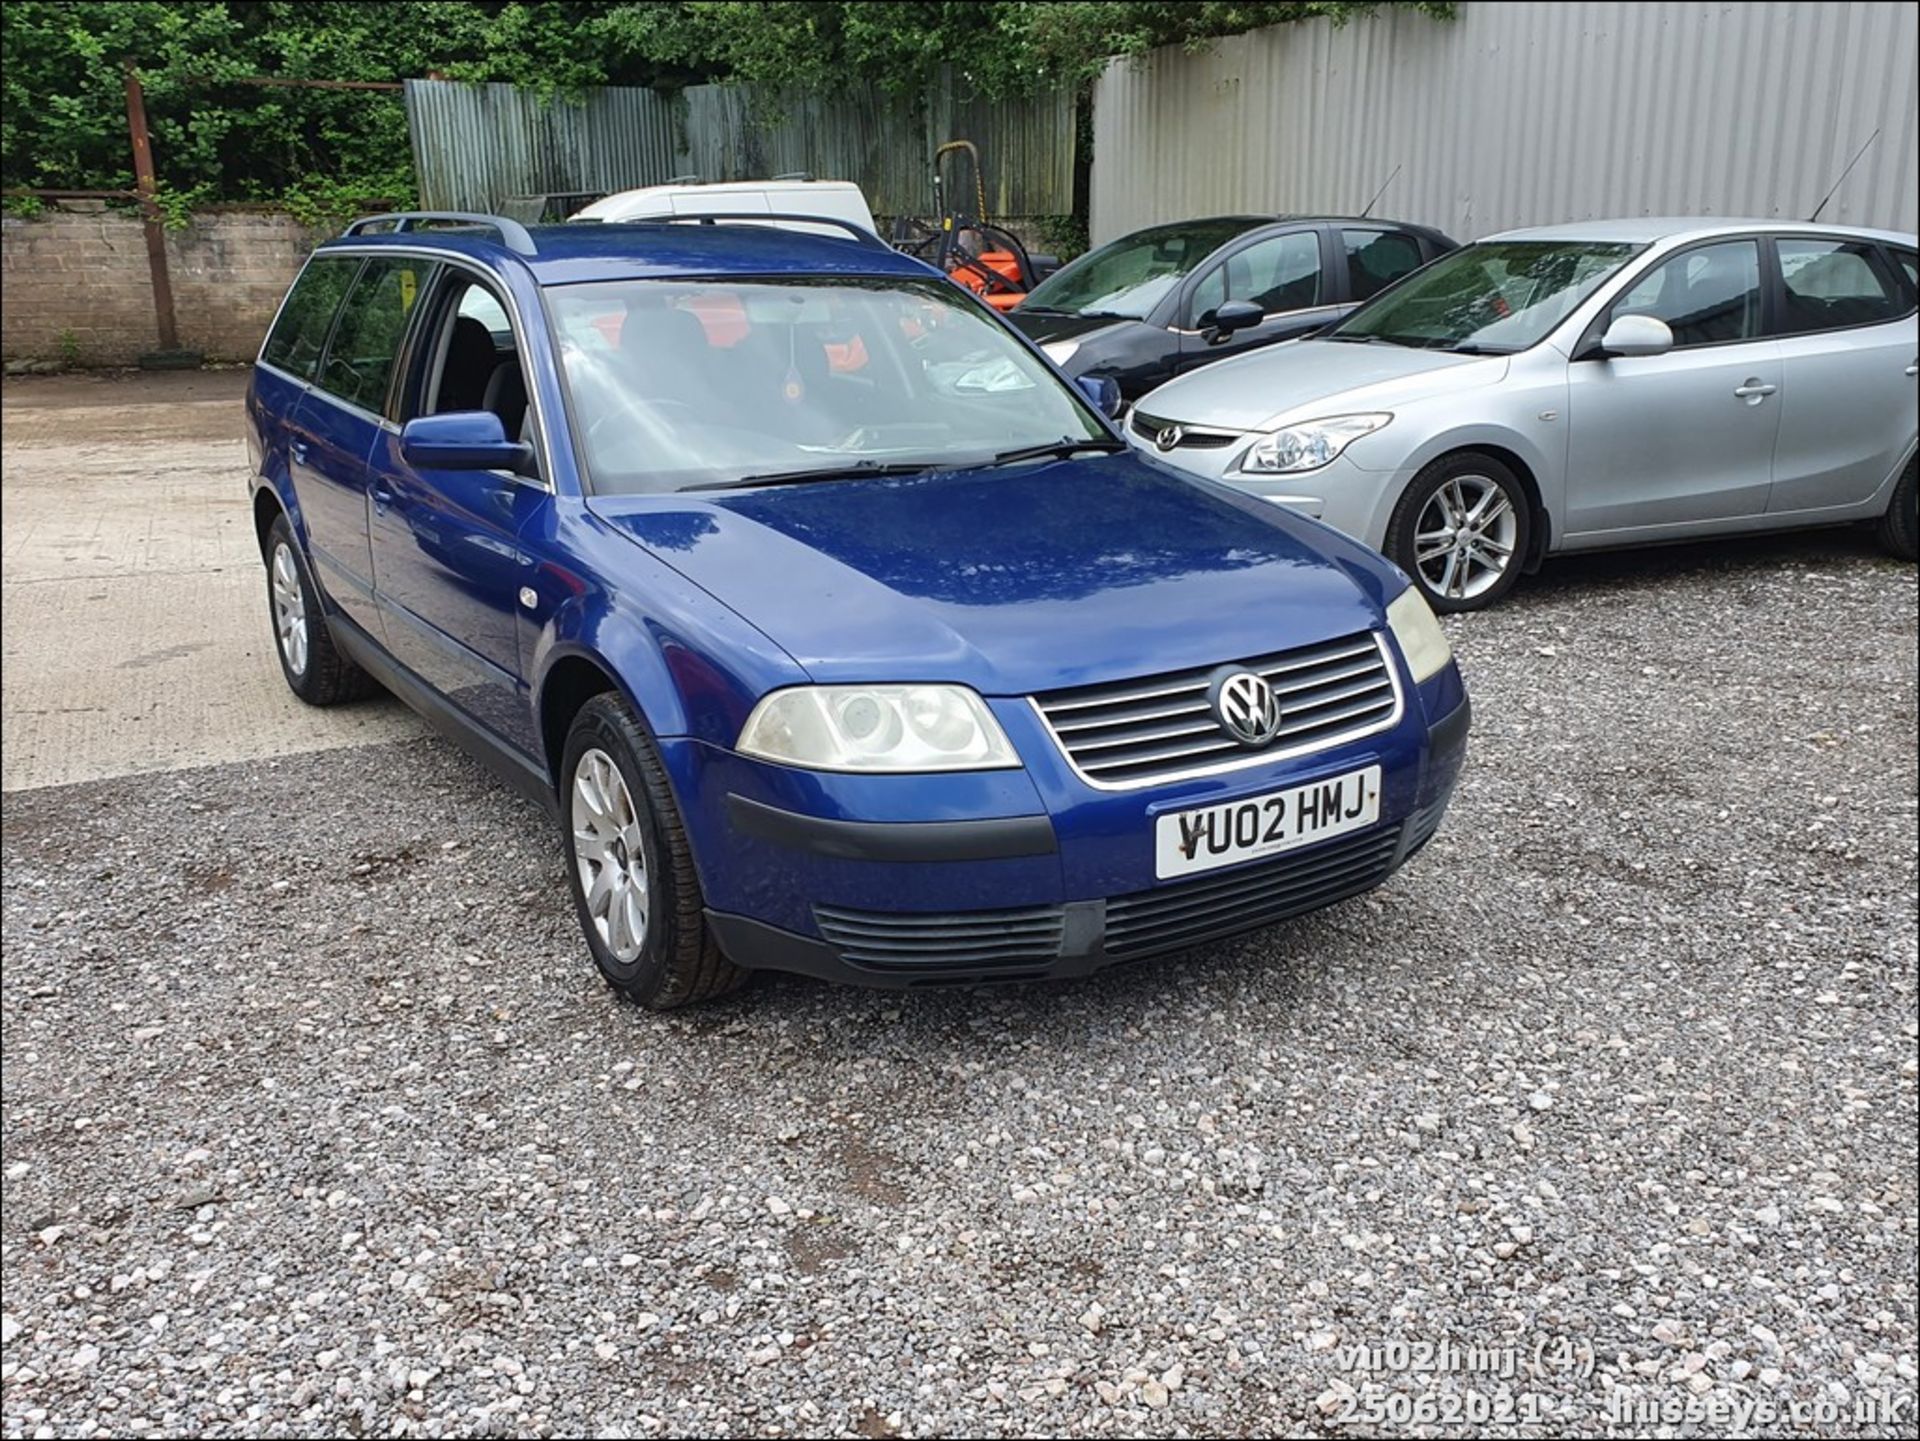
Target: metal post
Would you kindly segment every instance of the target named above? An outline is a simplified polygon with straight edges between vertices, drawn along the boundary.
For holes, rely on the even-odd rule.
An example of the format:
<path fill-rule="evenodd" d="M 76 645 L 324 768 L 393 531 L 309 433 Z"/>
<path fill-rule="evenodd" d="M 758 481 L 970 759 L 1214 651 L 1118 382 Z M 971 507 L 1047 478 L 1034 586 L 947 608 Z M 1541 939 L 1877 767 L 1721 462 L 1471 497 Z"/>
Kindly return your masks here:
<path fill-rule="evenodd" d="M 178 333 L 166 254 L 164 228 L 156 197 L 156 183 L 142 89 L 133 61 L 124 61 L 127 114 L 133 153 L 137 195 L 140 199 L 160 349 L 164 352 L 179 351 Z"/>

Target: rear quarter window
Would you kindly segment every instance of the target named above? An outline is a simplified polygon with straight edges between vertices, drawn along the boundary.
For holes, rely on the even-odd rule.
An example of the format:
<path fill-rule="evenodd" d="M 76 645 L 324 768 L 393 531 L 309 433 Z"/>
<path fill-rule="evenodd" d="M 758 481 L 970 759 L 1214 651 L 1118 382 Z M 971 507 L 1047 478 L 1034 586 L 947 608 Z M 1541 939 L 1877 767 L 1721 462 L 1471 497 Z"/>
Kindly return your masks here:
<path fill-rule="evenodd" d="M 1889 252 L 1899 270 L 1904 277 L 1908 294 L 1908 304 L 1911 308 L 1915 303 L 1916 295 L 1920 293 L 1920 254 L 1913 250 L 1900 247 L 1889 247 Z"/>
<path fill-rule="evenodd" d="M 361 262 L 358 257 L 316 257 L 304 268 L 284 302 L 262 351 L 262 360 L 306 382 L 315 377 L 334 317 Z"/>

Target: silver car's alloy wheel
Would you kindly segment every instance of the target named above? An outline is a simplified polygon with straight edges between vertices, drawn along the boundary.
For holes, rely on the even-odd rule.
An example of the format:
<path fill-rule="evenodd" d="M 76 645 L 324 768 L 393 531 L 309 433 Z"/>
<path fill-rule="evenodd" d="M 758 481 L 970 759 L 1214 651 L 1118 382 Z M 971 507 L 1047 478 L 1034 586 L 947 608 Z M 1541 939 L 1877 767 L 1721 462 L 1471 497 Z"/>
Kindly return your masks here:
<path fill-rule="evenodd" d="M 277 640 L 282 654 L 290 670 L 297 676 L 304 675 L 308 664 L 309 646 L 307 617 L 297 564 L 289 546 L 283 542 L 275 547 L 271 563 L 270 584 Z"/>
<path fill-rule="evenodd" d="M 1465 473 L 1446 480 L 1423 507 L 1415 529 L 1415 559 L 1423 579 L 1436 594 L 1459 600 L 1475 599 L 1497 585 L 1513 560 L 1518 541 L 1519 518 L 1510 499 L 1498 483 L 1486 476 Z"/>
<path fill-rule="evenodd" d="M 587 912 L 601 942 L 620 962 L 630 963 L 641 955 L 648 922 L 648 879 L 640 820 L 622 772 L 607 753 L 595 747 L 583 752 L 576 767 L 571 800 L 571 818 L 575 857 Z"/>

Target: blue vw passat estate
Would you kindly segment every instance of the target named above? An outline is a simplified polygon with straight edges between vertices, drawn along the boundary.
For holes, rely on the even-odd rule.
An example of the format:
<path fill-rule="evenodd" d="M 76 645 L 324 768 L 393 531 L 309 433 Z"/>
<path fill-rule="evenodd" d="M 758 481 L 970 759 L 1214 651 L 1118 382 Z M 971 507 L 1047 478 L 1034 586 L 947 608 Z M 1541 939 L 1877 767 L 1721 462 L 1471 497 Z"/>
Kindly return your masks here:
<path fill-rule="evenodd" d="M 358 222 L 312 255 L 273 322 L 248 394 L 253 501 L 281 667 L 296 695 L 323 706 L 384 686 L 554 810 L 587 946 L 613 985 L 654 1008 L 717 996 L 759 967 L 893 986 L 1067 976 L 1259 927 L 1379 886 L 1438 826 L 1463 758 L 1469 708 L 1444 635 L 1408 578 L 1373 552 L 1310 520 L 1130 452 L 1110 424 L 1111 381 L 1076 388 L 987 308 L 924 265 L 853 229 L 847 238 L 756 223 L 524 227 L 495 217 L 410 215 Z"/>

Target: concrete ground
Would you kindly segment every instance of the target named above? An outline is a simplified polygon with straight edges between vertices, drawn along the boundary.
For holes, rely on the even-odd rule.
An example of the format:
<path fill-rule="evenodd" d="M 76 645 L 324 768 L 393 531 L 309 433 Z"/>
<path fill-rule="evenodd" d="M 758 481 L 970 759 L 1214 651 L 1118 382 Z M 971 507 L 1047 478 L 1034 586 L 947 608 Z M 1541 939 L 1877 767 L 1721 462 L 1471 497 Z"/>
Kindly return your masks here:
<path fill-rule="evenodd" d="M 421 733 L 412 716 L 391 699 L 320 713 L 291 697 L 275 668 L 262 573 L 248 509 L 242 408 L 246 371 L 225 372 L 9 378 L 0 394 L 0 628 L 4 633 L 4 713 L 0 720 L 0 789 L 19 789 L 389 740 Z"/>
<path fill-rule="evenodd" d="M 388 704 L 317 713 L 283 698 L 246 524 L 232 376 L 8 385 L 5 401 L 7 779 L 0 866 L 4 1340 L 0 1435 L 545 1436 L 1913 1435 L 1920 1157 L 1916 1098 L 1917 577 L 1852 531 L 1556 563 L 1493 612 L 1447 622 L 1476 704 L 1470 760 L 1451 815 L 1433 844 L 1381 890 L 1293 924 L 1059 987 L 890 995 L 770 978 L 715 1006 L 658 1017 L 617 1001 L 584 954 L 550 823 Z"/>

